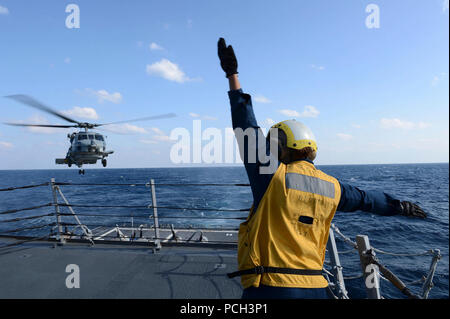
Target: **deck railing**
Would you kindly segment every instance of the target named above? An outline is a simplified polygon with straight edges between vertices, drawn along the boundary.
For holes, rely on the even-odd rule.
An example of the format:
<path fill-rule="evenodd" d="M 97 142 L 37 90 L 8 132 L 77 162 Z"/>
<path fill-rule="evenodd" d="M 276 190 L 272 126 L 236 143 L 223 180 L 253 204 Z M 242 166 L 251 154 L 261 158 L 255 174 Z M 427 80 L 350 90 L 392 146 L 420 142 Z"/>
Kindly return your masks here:
<path fill-rule="evenodd" d="M 231 229 L 222 229 L 203 227 L 194 227 L 176 228 L 170 223 L 161 225 L 161 219 L 185 219 L 189 216 L 158 216 L 158 209 L 190 211 L 243 212 L 248 212 L 250 209 L 229 209 L 163 206 L 157 206 L 156 186 L 174 186 L 221 187 L 225 186 L 242 187 L 249 187 L 249 184 L 174 184 L 163 183 L 157 184 L 153 179 L 144 184 L 67 183 L 57 182 L 52 178 L 50 182 L 33 185 L 3 188 L 0 192 L 10 192 L 18 190 L 50 186 L 53 201 L 29 207 L 0 211 L 0 237 L 15 238 L 16 242 L 0 245 L 0 254 L 17 246 L 36 241 L 56 241 L 60 246 L 69 241 L 85 241 L 93 245 L 97 243 L 122 243 L 151 245 L 153 250 L 160 250 L 163 246 L 172 244 L 221 245 L 237 248 L 237 228 Z M 390 282 L 408 298 L 428 298 L 431 289 L 438 262 L 441 258 L 440 249 L 431 249 L 423 252 L 411 253 L 406 252 L 398 253 L 388 252 L 372 247 L 367 235 L 356 235 L 356 242 L 343 234 L 335 225 L 331 224 L 327 249 L 328 260 L 324 266 L 323 273 L 329 283 L 329 293 L 337 299 L 349 299 L 344 280 L 364 279 L 368 299 L 382 299 L 380 280 L 385 280 Z M 151 205 L 104 205 L 70 204 L 59 186 L 142 186 L 150 189 Z M 427 273 L 418 280 L 406 284 L 395 275 L 377 259 L 376 253 L 404 257 L 431 255 L 431 263 Z M 140 209 L 148 211 L 147 218 L 152 221 L 150 226 L 142 224 L 136 227 L 133 220 L 138 216 L 126 214 L 90 214 L 76 213 L 74 208 L 93 208 L 97 209 L 108 208 Z M 351 252 L 359 254 L 362 274 L 345 278 L 340 260 L 340 256 Z M 131 225 L 127 226 L 111 225 L 104 223 L 97 224 L 83 223 L 81 219 L 85 217 L 112 217 L 131 218 Z M 49 229 L 48 234 L 43 236 L 19 236 L 14 234 L 45 229 Z M 207 220 L 215 219 L 224 220 L 244 221 L 247 217 L 199 217 L 194 219 Z M 53 212 L 41 215 L 19 215 L 30 211 L 54 207 Z M 336 237 L 349 246 L 351 250 L 339 252 L 336 243 Z M 414 294 L 406 285 L 416 285 L 422 283 L 421 293 Z M 26 225 L 25 221 L 42 220 L 42 224 Z M 211 234 L 220 235 L 218 240 L 213 240 L 206 238 Z M 13 225 L 19 223 L 20 227 L 4 229 L 4 225 Z M 63 221 L 67 217 L 73 218 L 73 222 Z M 67 208 L 68 213 L 62 212 L 62 208 Z M 48 222 L 50 218 L 54 218 L 54 222 Z"/>

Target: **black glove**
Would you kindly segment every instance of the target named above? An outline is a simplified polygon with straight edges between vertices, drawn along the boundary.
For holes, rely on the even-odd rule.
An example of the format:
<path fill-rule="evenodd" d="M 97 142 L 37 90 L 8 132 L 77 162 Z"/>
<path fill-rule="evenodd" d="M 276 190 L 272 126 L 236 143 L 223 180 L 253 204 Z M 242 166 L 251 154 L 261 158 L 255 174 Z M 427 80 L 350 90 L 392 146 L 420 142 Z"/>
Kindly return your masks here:
<path fill-rule="evenodd" d="M 218 53 L 222 68 L 226 74 L 226 78 L 234 74 L 237 74 L 238 63 L 232 46 L 230 44 L 227 48 L 224 38 L 220 38 L 218 42 Z"/>
<path fill-rule="evenodd" d="M 401 215 L 409 217 L 413 217 L 426 218 L 427 214 L 417 205 L 407 201 L 403 201 L 399 204 L 401 205 L 401 210 L 400 215 Z"/>

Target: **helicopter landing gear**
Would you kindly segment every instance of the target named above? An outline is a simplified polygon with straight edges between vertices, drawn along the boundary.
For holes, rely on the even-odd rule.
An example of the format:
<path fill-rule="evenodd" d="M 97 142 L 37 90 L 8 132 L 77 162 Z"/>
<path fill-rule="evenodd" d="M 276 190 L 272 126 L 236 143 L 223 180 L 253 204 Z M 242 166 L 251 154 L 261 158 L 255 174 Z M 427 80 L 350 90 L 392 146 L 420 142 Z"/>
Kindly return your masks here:
<path fill-rule="evenodd" d="M 102 159 L 102 163 L 103 167 L 106 167 L 107 165 L 107 160 L 106 159 Z"/>
<path fill-rule="evenodd" d="M 84 169 L 80 169 L 79 171 L 79 175 L 84 175 L 85 174 L 85 170 Z"/>

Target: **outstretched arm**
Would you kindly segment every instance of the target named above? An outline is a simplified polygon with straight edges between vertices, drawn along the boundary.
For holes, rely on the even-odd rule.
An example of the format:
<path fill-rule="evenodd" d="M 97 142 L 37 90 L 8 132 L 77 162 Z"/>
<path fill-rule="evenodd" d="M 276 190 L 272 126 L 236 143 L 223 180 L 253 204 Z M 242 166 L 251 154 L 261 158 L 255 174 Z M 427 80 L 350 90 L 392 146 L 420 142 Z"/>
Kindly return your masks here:
<path fill-rule="evenodd" d="M 357 187 L 348 184 L 340 183 L 341 187 L 341 199 L 337 210 L 344 212 L 351 212 L 360 210 L 386 216 L 397 215 L 401 215 L 411 217 L 425 218 L 428 215 L 417 205 L 407 201 L 401 201 L 384 192 L 378 191 L 366 191 L 362 190 Z"/>

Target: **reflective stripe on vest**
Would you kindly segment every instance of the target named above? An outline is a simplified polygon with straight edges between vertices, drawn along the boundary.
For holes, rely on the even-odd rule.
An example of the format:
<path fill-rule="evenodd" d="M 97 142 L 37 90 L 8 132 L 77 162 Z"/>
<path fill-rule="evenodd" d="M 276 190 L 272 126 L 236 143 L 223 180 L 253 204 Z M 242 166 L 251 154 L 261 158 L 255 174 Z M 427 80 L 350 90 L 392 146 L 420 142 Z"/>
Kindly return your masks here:
<path fill-rule="evenodd" d="M 335 196 L 335 192 L 334 183 L 320 179 L 316 177 L 301 174 L 293 173 L 286 173 L 286 187 L 292 189 L 316 194 L 332 198 L 336 197 Z"/>

